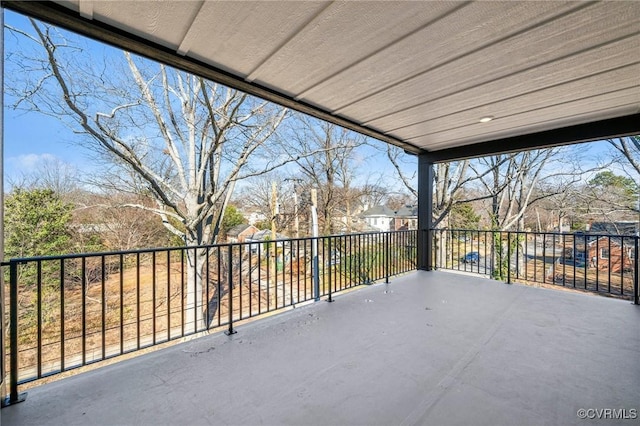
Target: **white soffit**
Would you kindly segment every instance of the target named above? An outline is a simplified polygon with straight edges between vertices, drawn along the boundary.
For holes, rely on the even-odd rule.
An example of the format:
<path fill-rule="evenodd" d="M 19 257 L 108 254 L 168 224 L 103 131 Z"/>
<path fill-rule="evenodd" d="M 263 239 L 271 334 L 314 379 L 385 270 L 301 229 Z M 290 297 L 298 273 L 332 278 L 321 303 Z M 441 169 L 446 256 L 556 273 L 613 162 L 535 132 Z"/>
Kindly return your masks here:
<path fill-rule="evenodd" d="M 640 113 L 640 1 L 573 2 L 547 1 L 436 2 L 424 1 L 104 1 L 73 0 L 56 2 L 86 18 L 104 23 L 163 46 L 187 58 L 194 59 L 357 124 L 430 151 Z M 478 123 L 481 116 L 496 117 L 490 123 Z"/>

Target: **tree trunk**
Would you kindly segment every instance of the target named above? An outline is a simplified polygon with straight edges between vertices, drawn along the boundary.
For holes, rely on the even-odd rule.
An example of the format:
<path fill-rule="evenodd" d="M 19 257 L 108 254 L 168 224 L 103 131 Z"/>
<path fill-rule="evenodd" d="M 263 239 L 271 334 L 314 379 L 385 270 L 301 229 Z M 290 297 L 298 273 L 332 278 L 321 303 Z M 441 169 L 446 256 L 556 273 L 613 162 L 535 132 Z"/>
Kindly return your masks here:
<path fill-rule="evenodd" d="M 186 285 L 185 324 L 185 333 L 191 333 L 205 330 L 208 326 L 208 319 L 205 318 L 206 306 L 203 299 L 203 281 L 208 278 L 203 276 L 203 272 L 204 266 L 207 260 L 206 255 L 206 250 L 200 249 L 186 248 Z M 197 245 L 195 242 L 187 240 L 187 246 Z"/>

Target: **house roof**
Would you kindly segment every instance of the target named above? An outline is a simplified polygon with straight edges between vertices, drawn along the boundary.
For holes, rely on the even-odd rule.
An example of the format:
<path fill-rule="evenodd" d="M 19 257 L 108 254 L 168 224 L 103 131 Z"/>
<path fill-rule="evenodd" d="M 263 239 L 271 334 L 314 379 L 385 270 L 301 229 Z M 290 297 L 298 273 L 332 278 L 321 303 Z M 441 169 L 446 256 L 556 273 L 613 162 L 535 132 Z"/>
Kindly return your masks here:
<path fill-rule="evenodd" d="M 359 217 L 388 217 L 392 218 L 397 217 L 417 217 L 417 205 L 407 205 L 403 206 L 397 210 L 394 210 L 386 206 L 378 205 L 379 206 L 374 206 L 363 212 Z"/>
<path fill-rule="evenodd" d="M 380 205 L 374 206 L 370 208 L 363 212 L 360 216 L 363 217 L 394 217 L 395 213 L 393 210 L 385 206 Z"/>
<path fill-rule="evenodd" d="M 626 221 L 622 222 L 592 222 L 588 233 L 596 234 L 623 235 L 635 235 L 638 229 L 638 222 L 632 221 Z"/>
<path fill-rule="evenodd" d="M 587 245 L 591 248 L 596 247 L 603 248 L 614 247 L 618 247 L 622 246 L 626 249 L 634 249 L 634 236 L 616 235 L 590 235 L 586 234 L 587 238 Z"/>
<path fill-rule="evenodd" d="M 271 230 L 260 230 L 251 235 L 252 236 L 247 237 L 246 241 L 250 242 L 253 241 L 258 241 L 271 240 Z M 290 238 L 289 237 L 283 234 L 277 233 L 276 234 L 276 238 L 277 240 Z"/>
<path fill-rule="evenodd" d="M 142 1 L 61 0 L 36 2 L 2 0 L 3 6 L 68 28 L 360 132 L 417 153 L 426 153 L 436 161 L 640 133 L 640 8 L 637 1 L 580 2 L 576 1 L 432 2 L 308 1 L 300 2 L 153 1 L 153 7 Z M 494 118 L 481 124 L 481 118 Z"/>
<path fill-rule="evenodd" d="M 417 205 L 406 205 L 404 206 L 403 206 L 395 212 L 395 216 L 400 217 L 417 217 L 418 212 L 418 208 Z"/>
<path fill-rule="evenodd" d="M 247 224 L 241 224 L 235 226 L 231 228 L 227 231 L 227 236 L 236 237 L 240 235 L 243 232 L 250 228 L 256 228 L 251 225 Z"/>

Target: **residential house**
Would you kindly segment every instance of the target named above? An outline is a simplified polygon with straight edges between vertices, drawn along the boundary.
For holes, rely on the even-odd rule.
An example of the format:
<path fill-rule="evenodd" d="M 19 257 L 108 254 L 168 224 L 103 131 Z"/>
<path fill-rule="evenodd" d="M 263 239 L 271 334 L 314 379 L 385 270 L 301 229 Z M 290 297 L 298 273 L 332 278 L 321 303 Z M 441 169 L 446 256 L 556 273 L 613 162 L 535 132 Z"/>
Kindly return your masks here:
<path fill-rule="evenodd" d="M 406 205 L 397 210 L 394 210 L 386 206 L 379 205 L 369 208 L 360 215 L 360 218 L 364 220 L 368 226 L 378 231 L 417 230 L 417 205 Z"/>
<path fill-rule="evenodd" d="M 267 220 L 267 216 L 265 214 L 258 210 L 243 210 L 242 213 L 244 217 L 245 217 L 249 224 L 254 225 L 258 222 L 266 221 Z"/>
<path fill-rule="evenodd" d="M 596 267 L 601 270 L 610 268 L 611 272 L 617 273 L 630 271 L 634 269 L 635 254 L 634 245 L 622 238 L 610 237 L 603 236 L 592 240 L 587 245 L 588 257 L 591 267 Z"/>
<path fill-rule="evenodd" d="M 400 230 L 413 230 L 417 229 L 417 220 L 418 212 L 417 205 L 405 205 L 396 211 L 395 210 L 391 229 L 395 231 Z"/>
<path fill-rule="evenodd" d="M 227 231 L 227 242 L 232 243 L 245 242 L 249 236 L 250 237 L 260 230 L 254 226 L 247 224 L 242 224 L 234 226 Z"/>
<path fill-rule="evenodd" d="M 395 216 L 395 212 L 388 207 L 379 205 L 370 208 L 364 211 L 360 216 L 366 223 L 370 227 L 378 231 L 390 231 L 391 229 L 392 222 Z"/>

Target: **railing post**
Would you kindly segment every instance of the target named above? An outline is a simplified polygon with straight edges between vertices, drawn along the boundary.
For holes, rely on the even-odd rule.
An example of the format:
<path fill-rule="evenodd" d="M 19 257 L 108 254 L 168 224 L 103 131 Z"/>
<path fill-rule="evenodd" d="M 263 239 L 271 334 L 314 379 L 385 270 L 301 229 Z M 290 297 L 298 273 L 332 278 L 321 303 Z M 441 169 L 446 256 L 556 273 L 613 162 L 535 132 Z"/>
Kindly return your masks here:
<path fill-rule="evenodd" d="M 385 265 L 385 283 L 388 284 L 389 282 L 390 260 L 390 232 L 387 232 L 385 236 L 385 254 L 386 258 Z"/>
<path fill-rule="evenodd" d="M 492 260 L 491 267 L 491 271 L 492 279 L 502 280 L 500 269 L 500 258 L 501 252 L 499 248 L 499 244 L 501 236 L 500 231 L 493 230 L 491 236 L 492 236 L 491 243 Z"/>
<path fill-rule="evenodd" d="M 312 242 L 312 271 L 313 287 L 313 291 L 315 295 L 314 300 L 319 302 L 320 298 L 319 271 L 318 248 L 318 237 L 313 237 Z"/>
<path fill-rule="evenodd" d="M 511 283 L 511 232 L 507 232 L 507 283 Z"/>
<path fill-rule="evenodd" d="M 9 398 L 4 400 L 2 405 L 5 406 L 24 401 L 26 398 L 26 393 L 19 394 L 18 391 L 18 306 L 18 262 L 12 260 L 10 263 L 10 321 L 9 325 L 10 331 L 10 393 Z"/>
<path fill-rule="evenodd" d="M 329 263 L 329 278 L 328 283 L 329 285 L 328 298 L 327 302 L 333 302 L 332 295 L 332 287 L 331 274 L 332 252 L 331 237 L 328 237 L 328 241 Z M 322 260 L 326 265 L 326 258 Z M 324 250 L 323 253 L 324 255 Z"/>
<path fill-rule="evenodd" d="M 640 236 L 635 236 L 634 251 L 635 264 L 634 269 L 634 304 L 639 306 L 640 302 L 640 275 L 640 249 L 639 251 L 640 245 Z"/>
<path fill-rule="evenodd" d="M 17 285 L 18 269 L 18 265 L 15 261 L 11 261 L 10 266 L 10 344 L 10 391 L 9 404 L 17 402 L 18 398 L 18 320 L 18 290 Z"/>
<path fill-rule="evenodd" d="M 227 335 L 232 335 L 238 332 L 233 328 L 233 269 L 232 265 L 233 259 L 233 246 L 229 245 L 228 248 L 228 282 L 229 294 L 228 303 L 229 315 L 228 322 L 229 320 L 228 329 L 225 333 Z"/>

